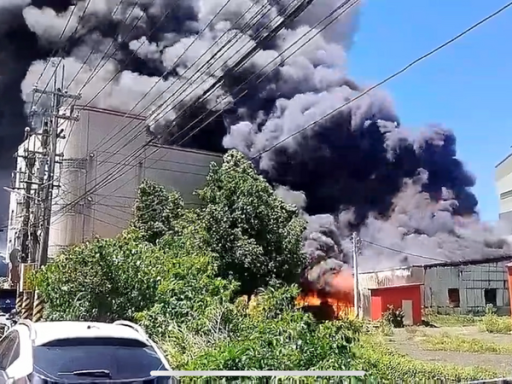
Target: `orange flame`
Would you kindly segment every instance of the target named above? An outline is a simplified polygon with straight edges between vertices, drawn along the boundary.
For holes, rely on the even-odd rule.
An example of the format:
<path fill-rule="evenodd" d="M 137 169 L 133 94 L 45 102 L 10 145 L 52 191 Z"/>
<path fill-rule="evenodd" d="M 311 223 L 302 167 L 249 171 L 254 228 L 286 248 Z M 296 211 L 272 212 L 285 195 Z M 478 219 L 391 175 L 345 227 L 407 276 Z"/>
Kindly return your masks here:
<path fill-rule="evenodd" d="M 303 292 L 296 300 L 297 307 L 301 307 L 310 308 L 312 312 L 317 313 L 323 309 L 324 315 L 332 319 L 337 319 L 343 317 L 355 317 L 354 302 L 353 277 L 351 273 L 344 271 L 339 271 L 328 281 L 328 293 L 322 293 L 315 291 Z"/>

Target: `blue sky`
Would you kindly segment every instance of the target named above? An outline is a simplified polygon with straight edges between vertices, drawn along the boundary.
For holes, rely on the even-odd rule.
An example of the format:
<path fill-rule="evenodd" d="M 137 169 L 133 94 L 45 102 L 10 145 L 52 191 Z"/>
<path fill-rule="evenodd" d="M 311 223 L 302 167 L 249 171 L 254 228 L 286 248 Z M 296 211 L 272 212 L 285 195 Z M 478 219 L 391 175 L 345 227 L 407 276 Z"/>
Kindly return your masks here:
<path fill-rule="evenodd" d="M 510 40 L 512 33 L 512 7 L 411 69 L 383 86 L 392 96 L 403 126 L 417 129 L 429 123 L 440 123 L 454 131 L 457 137 L 458 156 L 478 179 L 474 191 L 478 197 L 481 216 L 483 220 L 496 220 L 498 216 L 498 198 L 494 182 L 494 166 L 512 150 L 512 112 L 506 112 L 512 105 L 512 47 Z M 349 73 L 356 80 L 375 83 L 401 68 L 419 56 L 436 47 L 505 4 L 507 0 L 391 0 L 387 1 L 367 0 L 362 9 L 359 29 L 356 36 L 356 41 L 349 54 Z"/>

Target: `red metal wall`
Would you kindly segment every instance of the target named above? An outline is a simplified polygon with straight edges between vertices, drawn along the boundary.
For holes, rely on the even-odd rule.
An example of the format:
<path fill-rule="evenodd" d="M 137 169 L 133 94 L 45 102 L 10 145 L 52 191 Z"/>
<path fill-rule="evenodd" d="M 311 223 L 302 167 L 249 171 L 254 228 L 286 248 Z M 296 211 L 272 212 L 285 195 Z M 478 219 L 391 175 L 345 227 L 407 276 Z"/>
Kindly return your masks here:
<path fill-rule="evenodd" d="M 412 300 L 412 316 L 414 324 L 421 324 L 422 320 L 421 295 L 421 284 L 408 284 L 404 285 L 371 289 L 371 318 L 375 321 L 381 319 L 383 314 L 388 310 L 388 306 L 393 306 L 394 309 L 402 309 L 402 300 Z"/>

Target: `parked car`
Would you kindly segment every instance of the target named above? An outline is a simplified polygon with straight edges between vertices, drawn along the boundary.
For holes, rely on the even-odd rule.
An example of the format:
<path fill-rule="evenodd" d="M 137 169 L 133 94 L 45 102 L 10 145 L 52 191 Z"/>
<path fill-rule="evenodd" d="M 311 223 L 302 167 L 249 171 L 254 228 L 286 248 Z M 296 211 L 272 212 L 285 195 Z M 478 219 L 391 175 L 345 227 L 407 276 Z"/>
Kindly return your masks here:
<path fill-rule="evenodd" d="M 16 308 L 16 304 L 17 290 L 15 289 L 8 289 L 2 288 L 4 289 L 0 289 L 0 313 L 8 314 Z"/>
<path fill-rule="evenodd" d="M 151 376 L 150 371 L 172 369 L 160 349 L 146 334 L 142 328 L 130 322 L 120 321 L 112 323 L 82 322 L 41 322 L 33 323 L 22 319 L 4 335 L 0 341 L 0 384 L 9 383 L 55 384 L 60 383 L 91 383 L 155 384 L 176 383 L 176 379 Z"/>

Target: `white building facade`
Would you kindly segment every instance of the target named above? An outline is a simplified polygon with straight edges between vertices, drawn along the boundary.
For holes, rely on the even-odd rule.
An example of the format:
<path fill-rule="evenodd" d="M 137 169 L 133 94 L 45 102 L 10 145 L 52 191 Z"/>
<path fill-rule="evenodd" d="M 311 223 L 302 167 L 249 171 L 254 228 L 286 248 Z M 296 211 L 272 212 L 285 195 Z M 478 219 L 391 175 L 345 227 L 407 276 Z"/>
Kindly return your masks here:
<path fill-rule="evenodd" d="M 512 154 L 506 157 L 506 158 L 496 165 L 495 174 L 496 187 L 499 197 L 499 211 L 500 219 L 507 222 L 512 226 Z"/>
<path fill-rule="evenodd" d="M 126 228 L 132 216 L 132 208 L 139 185 L 145 178 L 154 181 L 170 189 L 181 192 L 186 205 L 196 205 L 200 202 L 192 193 L 203 185 L 212 162 L 220 163 L 223 157 L 219 154 L 153 144 L 146 144 L 149 140 L 147 135 L 144 117 L 121 112 L 88 107 L 75 107 L 73 114 L 80 116 L 77 122 L 63 121 L 59 128 L 64 138 L 58 142 L 60 156 L 57 160 L 52 216 L 49 256 L 52 257 L 62 249 L 97 237 L 108 238 L 114 237 Z M 11 250 L 20 230 L 23 194 L 17 191 L 11 194 L 8 242 Z M 36 151 L 39 141 L 33 135 L 19 147 L 18 155 L 22 155 L 28 147 Z M 24 172 L 24 161 L 18 161 L 18 175 Z M 15 189 L 20 187 L 19 176 L 14 178 L 13 182 Z"/>
<path fill-rule="evenodd" d="M 511 261 L 512 257 L 505 257 L 492 260 L 483 260 L 461 264 L 444 264 L 406 267 L 386 271 L 359 273 L 359 283 L 361 295 L 361 303 L 364 316 L 371 317 L 371 289 L 375 288 L 417 283 L 422 284 L 422 308 L 441 314 L 478 314 L 484 312 L 487 305 L 492 305 L 499 313 L 510 314 L 510 298 L 508 288 L 508 274 L 506 265 Z"/>

